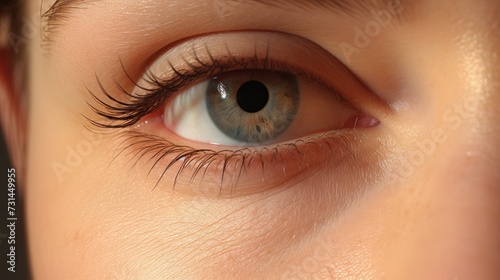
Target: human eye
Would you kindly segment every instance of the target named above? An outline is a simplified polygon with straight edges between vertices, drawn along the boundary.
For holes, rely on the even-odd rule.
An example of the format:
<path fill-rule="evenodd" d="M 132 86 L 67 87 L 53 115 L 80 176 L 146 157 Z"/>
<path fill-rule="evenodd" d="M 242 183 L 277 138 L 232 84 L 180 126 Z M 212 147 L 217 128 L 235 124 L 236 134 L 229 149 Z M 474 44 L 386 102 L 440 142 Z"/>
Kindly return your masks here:
<path fill-rule="evenodd" d="M 254 193 L 300 181 L 330 162 L 340 166 L 352 164 L 354 141 L 359 141 L 357 131 L 375 127 L 380 123 L 359 105 L 358 98 L 366 89 L 346 67 L 327 51 L 309 40 L 288 34 L 255 31 L 212 34 L 189 39 L 170 47 L 162 54 L 155 58 L 137 81 L 130 77 L 136 86 L 129 92 L 119 86 L 125 94 L 118 99 L 102 88 L 106 99 L 94 97 L 99 104 L 91 106 L 100 119 L 90 121 L 98 127 L 121 129 L 116 156 L 128 156 L 137 165 L 146 165 L 149 169 L 148 174 L 156 178 L 155 187 L 170 183 L 175 190 L 186 193 L 201 193 L 222 196 L 234 196 Z M 165 179 L 173 177 L 173 183 Z"/>

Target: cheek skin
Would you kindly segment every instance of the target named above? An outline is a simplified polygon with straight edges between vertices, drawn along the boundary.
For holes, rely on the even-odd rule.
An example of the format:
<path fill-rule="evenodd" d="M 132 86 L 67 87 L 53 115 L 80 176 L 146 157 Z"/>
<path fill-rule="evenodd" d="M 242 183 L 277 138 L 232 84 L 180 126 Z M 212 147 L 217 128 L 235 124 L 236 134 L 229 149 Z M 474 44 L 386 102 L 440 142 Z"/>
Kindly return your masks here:
<path fill-rule="evenodd" d="M 446 148 L 438 151 L 429 159 L 429 163 L 407 180 L 397 185 L 398 191 L 386 191 L 380 199 L 385 199 L 384 218 L 384 245 L 380 249 L 383 270 L 390 279 L 441 279 L 468 278 L 489 279 L 499 273 L 497 265 L 499 242 L 498 233 L 500 229 L 498 199 L 500 193 L 496 186 L 499 179 L 494 168 L 484 165 L 484 158 L 468 156 L 464 150 L 464 142 L 452 143 L 447 142 Z M 464 130 L 450 136 L 459 137 Z"/>
<path fill-rule="evenodd" d="M 35 269 L 39 272 L 46 268 L 45 275 L 62 278 L 66 275 L 83 275 L 87 277 L 128 279 L 165 277 L 198 279 L 208 275 L 242 278 L 252 275 L 278 275 L 295 265 L 297 259 L 293 258 L 284 263 L 278 260 L 295 256 L 308 248 L 307 244 L 316 237 L 317 226 L 330 223 L 344 206 L 327 199 L 337 195 L 322 187 L 326 174 L 322 175 L 285 190 L 230 200 L 218 200 L 187 197 L 181 198 L 145 188 L 142 183 L 130 184 L 141 181 L 134 174 L 124 177 L 121 170 L 106 167 L 109 158 L 103 157 L 101 161 L 89 160 L 81 166 L 82 170 L 93 170 L 93 176 L 88 177 L 80 175 L 67 177 L 71 187 L 55 186 L 60 192 L 46 192 L 51 188 L 45 185 L 45 191 L 36 193 L 38 201 L 31 206 L 31 229 L 39 234 L 33 252 L 41 258 L 35 263 Z M 316 186 L 316 192 L 309 192 L 309 186 Z M 349 197 L 337 197 L 339 201 L 348 201 Z M 44 254 L 49 248 L 53 254 Z M 107 154 L 102 149 L 97 154 Z M 37 212 L 43 212 L 43 216 L 37 216 Z"/>
<path fill-rule="evenodd" d="M 127 279 L 168 277 L 184 279 L 199 279 L 208 275 L 218 278 L 246 278 L 252 275 L 278 275 L 294 272 L 290 269 L 303 263 L 293 256 L 306 255 L 310 243 L 324 225 L 332 224 L 356 195 L 347 184 L 343 184 L 344 190 L 326 187 L 335 183 L 330 172 L 324 171 L 295 186 L 254 195 L 230 199 L 214 199 L 179 195 L 144 187 L 154 185 L 143 181 L 140 172 L 132 172 L 124 177 L 122 166 L 129 166 L 124 162 L 116 162 L 108 167 L 113 154 L 106 151 L 110 144 L 104 139 L 75 171 L 64 178 L 64 183 L 58 183 L 53 180 L 54 175 L 43 177 L 34 172 L 31 180 L 44 179 L 48 183 L 35 190 L 30 194 L 30 224 L 33 241 L 34 268 L 41 275 L 49 276 L 53 279 L 63 279 L 68 275 L 80 275 L 93 278 L 112 278 Z M 341 259 L 349 249 L 350 242 L 344 245 L 340 234 L 333 241 L 343 248 L 342 253 L 334 252 L 336 259 Z M 346 272 L 351 269 L 349 265 L 340 263 Z"/>

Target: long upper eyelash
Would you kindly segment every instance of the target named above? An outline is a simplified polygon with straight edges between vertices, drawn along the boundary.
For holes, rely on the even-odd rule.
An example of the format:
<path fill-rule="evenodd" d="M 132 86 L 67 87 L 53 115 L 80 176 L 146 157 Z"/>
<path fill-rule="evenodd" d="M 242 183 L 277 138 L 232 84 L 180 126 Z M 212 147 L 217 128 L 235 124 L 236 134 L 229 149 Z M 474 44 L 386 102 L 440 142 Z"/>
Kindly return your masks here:
<path fill-rule="evenodd" d="M 90 117 L 84 116 L 93 126 L 100 128 L 122 128 L 129 127 L 135 124 L 145 116 L 153 112 L 162 106 L 172 95 L 200 79 L 218 75 L 227 71 L 231 68 L 238 67 L 242 69 L 259 68 L 263 70 L 276 70 L 288 71 L 296 75 L 309 82 L 314 82 L 336 95 L 337 99 L 343 103 L 349 103 L 339 92 L 323 81 L 297 67 L 290 66 L 283 62 L 270 60 L 267 52 L 265 57 L 259 58 L 255 52 L 254 56 L 246 59 L 239 59 L 232 55 L 229 50 L 226 57 L 222 60 L 218 60 L 212 56 L 208 48 L 205 51 L 209 58 L 209 62 L 203 62 L 193 50 L 194 60 L 198 63 L 197 65 L 184 60 L 187 66 L 187 69 L 177 69 L 169 62 L 170 70 L 174 73 L 173 77 L 166 79 L 162 79 L 156 76 L 152 72 L 148 72 L 144 80 L 150 87 L 145 87 L 140 85 L 131 78 L 122 63 L 122 68 L 129 81 L 133 83 L 142 93 L 132 93 L 123 88 L 119 83 L 115 83 L 116 87 L 130 100 L 124 101 L 120 101 L 107 91 L 96 74 L 96 78 L 100 91 L 105 95 L 102 99 L 88 89 L 93 100 L 97 102 L 97 106 L 87 102 L 91 109 L 99 118 L 95 119 Z"/>
<path fill-rule="evenodd" d="M 201 60 L 195 52 L 193 53 L 198 65 L 193 64 L 184 59 L 189 68 L 183 71 L 175 68 L 169 61 L 170 70 L 176 75 L 168 79 L 161 79 L 149 71 L 144 80 L 150 87 L 148 88 L 141 86 L 131 78 L 122 62 L 122 69 L 129 80 L 138 88 L 144 92 L 143 94 L 131 93 L 126 90 L 119 84 L 115 83 L 117 87 L 129 100 L 124 102 L 117 99 L 105 89 L 97 74 L 96 78 L 100 91 L 104 94 L 104 98 L 100 98 L 88 89 L 92 98 L 102 109 L 98 108 L 88 102 L 87 103 L 91 110 L 107 122 L 86 117 L 87 120 L 93 125 L 100 128 L 122 128 L 131 126 L 138 122 L 141 118 L 153 112 L 161 106 L 171 95 L 197 80 L 206 76 L 216 75 L 224 72 L 230 67 L 234 67 L 237 61 L 233 60 L 225 62 L 221 62 L 215 59 L 211 54 L 208 48 L 205 48 L 210 60 L 207 64 Z M 243 67 L 256 62 L 240 61 L 239 66 Z M 267 57 L 263 59 L 267 62 Z"/>
<path fill-rule="evenodd" d="M 93 112 L 99 116 L 104 118 L 107 122 L 92 119 L 87 117 L 88 121 L 95 126 L 102 128 L 122 128 L 131 126 L 137 123 L 143 117 L 153 112 L 157 109 L 174 93 L 190 82 L 185 75 L 179 76 L 178 74 L 173 78 L 168 81 L 162 81 L 151 73 L 145 81 L 152 86 L 152 89 L 143 87 L 130 79 L 136 87 L 145 92 L 145 94 L 134 94 L 127 91 L 120 85 L 116 83 L 117 88 L 130 100 L 126 102 L 118 100 L 114 97 L 106 90 L 98 77 L 96 76 L 97 82 L 101 91 L 104 95 L 103 100 L 89 90 L 93 100 L 97 102 L 101 109 L 87 102 Z"/>

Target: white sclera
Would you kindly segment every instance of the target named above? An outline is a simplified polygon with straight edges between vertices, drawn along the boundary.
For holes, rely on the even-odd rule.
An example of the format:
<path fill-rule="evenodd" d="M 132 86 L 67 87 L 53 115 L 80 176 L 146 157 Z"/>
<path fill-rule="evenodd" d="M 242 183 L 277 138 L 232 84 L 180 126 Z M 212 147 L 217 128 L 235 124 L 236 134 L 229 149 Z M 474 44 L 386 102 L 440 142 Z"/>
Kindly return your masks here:
<path fill-rule="evenodd" d="M 239 142 L 225 135 L 214 123 L 208 113 L 206 101 L 206 92 L 209 81 L 205 81 L 189 87 L 189 89 L 175 96 L 173 100 L 167 104 L 163 113 L 165 126 L 176 134 L 182 137 L 193 141 L 230 146 L 248 146 L 248 143 Z"/>

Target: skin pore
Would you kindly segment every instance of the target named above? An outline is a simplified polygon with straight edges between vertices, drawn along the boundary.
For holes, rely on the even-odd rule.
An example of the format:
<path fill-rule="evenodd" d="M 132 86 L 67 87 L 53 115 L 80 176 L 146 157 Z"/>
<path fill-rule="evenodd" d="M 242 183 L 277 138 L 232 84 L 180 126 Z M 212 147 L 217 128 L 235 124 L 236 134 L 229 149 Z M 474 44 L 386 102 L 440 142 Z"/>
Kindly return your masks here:
<path fill-rule="evenodd" d="M 28 0 L 24 14 L 31 19 L 55 6 L 42 19 L 40 33 L 26 44 L 29 107 L 24 132 L 27 150 L 23 160 L 30 257 L 34 279 L 457 279 L 493 279 L 500 274 L 500 141 L 500 57 L 499 1 L 490 0 L 449 2 L 425 0 L 375 1 L 290 1 L 119 0 L 81 1 Z M 260 68 L 270 69 L 298 76 L 302 92 L 298 121 L 278 140 L 234 154 L 241 146 L 208 143 L 167 128 L 163 121 L 164 105 L 199 83 L 232 70 Z M 110 117 L 125 116 L 109 109 L 122 103 L 131 104 L 129 93 L 144 94 L 154 91 L 154 86 L 146 81 L 148 70 L 161 80 L 171 81 L 172 95 L 127 127 L 108 127 L 125 122 L 111 121 Z M 215 62 L 226 63 L 224 70 L 214 71 L 175 89 L 172 82 L 176 70 L 183 71 Z M 193 131 L 215 133 L 193 121 Z M 206 138 L 220 143 L 225 137 L 207 133 Z M 190 148 L 163 154 L 174 145 Z M 194 113 L 188 109 L 179 111 L 180 117 Z M 2 81 L 2 92 L 14 91 Z"/>

